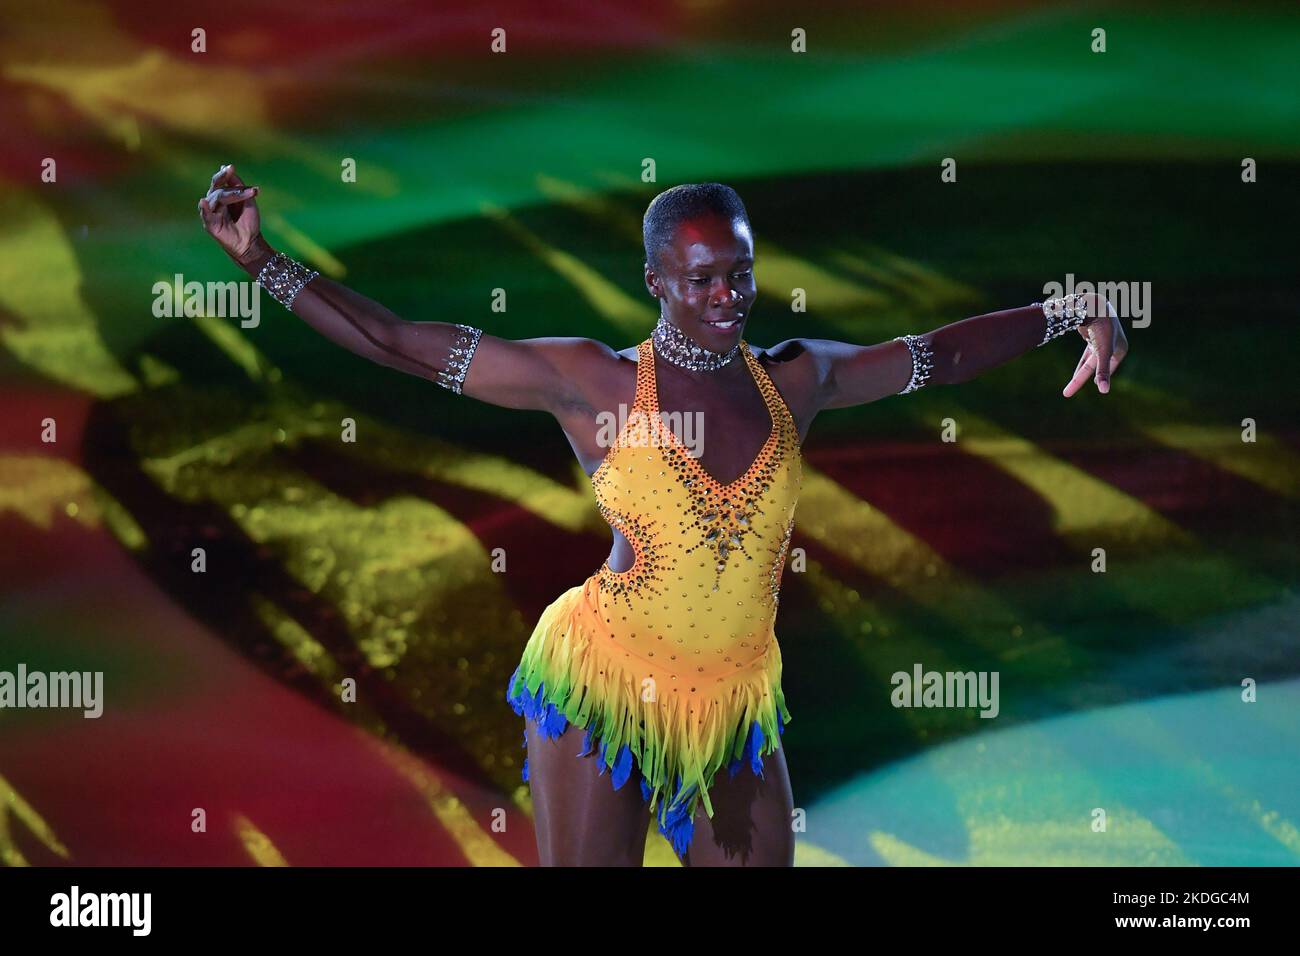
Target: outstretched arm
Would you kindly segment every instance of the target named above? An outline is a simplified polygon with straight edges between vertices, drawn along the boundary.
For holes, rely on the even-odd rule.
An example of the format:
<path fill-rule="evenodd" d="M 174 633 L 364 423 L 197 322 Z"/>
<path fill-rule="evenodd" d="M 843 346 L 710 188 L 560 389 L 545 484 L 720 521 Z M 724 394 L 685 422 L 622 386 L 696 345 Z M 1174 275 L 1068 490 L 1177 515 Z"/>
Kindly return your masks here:
<path fill-rule="evenodd" d="M 315 276 L 292 299 L 291 311 L 326 338 L 373 362 L 441 383 L 457 370 L 455 347 L 469 338 L 460 326 L 450 322 L 404 320 L 377 302 L 322 276 Z M 613 353 L 605 344 L 581 337 L 557 337 L 511 340 L 480 334 L 459 387 L 464 395 L 509 408 L 555 411 L 582 402 L 580 370 Z M 208 231 L 239 266 L 255 279 L 276 253 L 260 234 L 260 219 L 254 199 L 258 187 L 247 187 L 229 165 L 213 176 L 211 189 L 198 206 Z"/>
<path fill-rule="evenodd" d="M 453 347 L 468 347 L 468 338 L 457 324 L 438 321 L 412 321 L 402 319 L 381 304 L 321 275 L 311 280 L 293 300 L 292 312 L 321 334 L 362 357 L 397 370 L 439 382 L 457 369 Z M 598 355 L 609 351 L 603 344 L 580 337 L 556 337 L 510 340 L 482 333 L 478 338 L 460 386 L 462 394 L 502 407 L 551 411 L 583 401 L 579 389 L 582 365 L 589 368 Z M 262 241 L 263 247 L 245 269 L 254 277 L 275 252 Z"/>
<path fill-rule="evenodd" d="M 955 384 L 968 381 L 1043 344 L 1049 320 L 1042 306 L 1036 304 L 971 317 L 910 338 L 911 346 L 902 338 L 869 346 L 826 340 L 800 340 L 820 386 L 819 408 L 838 408 L 859 405 L 931 384 Z M 1070 302 L 1083 308 L 1087 318 L 1076 330 L 1088 343 L 1073 376 L 1062 393 L 1069 398 L 1092 376 L 1101 392 L 1109 391 L 1109 378 L 1127 353 L 1128 344 L 1111 303 L 1096 295 L 1085 295 Z M 1068 331 L 1070 322 L 1059 320 L 1056 327 Z"/>

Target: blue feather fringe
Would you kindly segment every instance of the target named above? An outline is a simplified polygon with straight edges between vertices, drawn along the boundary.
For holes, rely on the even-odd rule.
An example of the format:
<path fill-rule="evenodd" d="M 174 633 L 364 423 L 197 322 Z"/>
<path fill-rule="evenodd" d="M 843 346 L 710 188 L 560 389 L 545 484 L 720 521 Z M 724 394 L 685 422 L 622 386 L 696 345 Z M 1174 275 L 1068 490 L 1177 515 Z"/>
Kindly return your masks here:
<path fill-rule="evenodd" d="M 679 857 L 686 852 L 694 835 L 694 820 L 689 808 L 696 789 L 694 785 L 686 789 L 679 774 L 674 794 L 662 803 L 658 822 L 658 830 L 670 843 Z M 544 686 L 540 684 L 535 694 L 528 694 L 526 686 L 518 693 L 513 692 L 518 675 L 517 668 L 508 685 L 507 698 L 516 714 L 533 721 L 544 738 L 553 739 L 563 734 L 569 726 L 569 721 L 554 705 L 545 701 Z M 609 769 L 613 788 L 617 791 L 628 781 L 635 763 L 631 748 L 626 743 L 620 748 L 612 769 L 608 767 L 606 743 L 597 740 L 592 729 L 587 729 L 580 758 L 590 755 L 598 744 L 598 773 L 603 774 Z M 731 761 L 727 769 L 732 779 L 746 764 L 759 779 L 764 779 L 762 749 L 766 739 L 759 723 L 755 721 L 750 726 L 741 757 Z M 645 778 L 640 777 L 640 787 L 643 800 L 649 802 L 654 792 Z M 524 758 L 522 780 L 529 781 L 528 759 Z M 777 716 L 779 734 L 784 734 L 784 721 L 778 709 Z"/>
<path fill-rule="evenodd" d="M 679 776 L 676 795 L 662 814 L 658 823 L 660 831 L 670 843 L 679 857 L 686 853 L 694 834 L 694 818 L 690 811 L 691 799 L 695 788 L 683 792 Z"/>

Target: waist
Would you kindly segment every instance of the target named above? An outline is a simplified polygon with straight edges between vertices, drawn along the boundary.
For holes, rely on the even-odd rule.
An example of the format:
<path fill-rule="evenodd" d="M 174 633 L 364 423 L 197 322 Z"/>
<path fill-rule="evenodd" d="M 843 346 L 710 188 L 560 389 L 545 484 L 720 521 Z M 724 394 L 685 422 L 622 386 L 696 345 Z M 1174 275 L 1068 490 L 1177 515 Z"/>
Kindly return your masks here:
<path fill-rule="evenodd" d="M 602 592 L 598 572 L 560 596 L 544 613 L 524 654 L 546 654 L 581 663 L 578 671 L 595 673 L 612 664 L 639 684 L 649 679 L 656 685 L 688 693 L 715 694 L 743 685 L 779 680 L 782 662 L 771 620 L 765 618 L 756 626 L 723 631 L 701 619 L 683 623 L 662 609 L 616 609 L 608 595 Z"/>
<path fill-rule="evenodd" d="M 605 565 L 582 584 L 577 610 L 602 639 L 627 652 L 672 670 L 689 664 L 710 671 L 728 671 L 755 661 L 775 643 L 775 609 L 758 595 L 723 586 L 716 593 L 696 585 L 694 596 L 685 582 L 678 582 L 679 590 L 661 589 L 659 593 L 634 592 L 622 587 L 611 588 Z"/>

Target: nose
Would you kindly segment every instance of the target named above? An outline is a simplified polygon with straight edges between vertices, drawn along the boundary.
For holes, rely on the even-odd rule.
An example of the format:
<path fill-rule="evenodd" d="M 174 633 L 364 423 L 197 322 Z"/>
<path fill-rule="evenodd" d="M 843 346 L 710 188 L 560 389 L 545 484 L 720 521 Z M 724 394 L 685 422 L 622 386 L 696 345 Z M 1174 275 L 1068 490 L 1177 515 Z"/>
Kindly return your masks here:
<path fill-rule="evenodd" d="M 733 307 L 741 301 L 743 297 L 728 283 L 720 297 L 715 297 L 714 303 L 714 307 L 720 309 Z"/>

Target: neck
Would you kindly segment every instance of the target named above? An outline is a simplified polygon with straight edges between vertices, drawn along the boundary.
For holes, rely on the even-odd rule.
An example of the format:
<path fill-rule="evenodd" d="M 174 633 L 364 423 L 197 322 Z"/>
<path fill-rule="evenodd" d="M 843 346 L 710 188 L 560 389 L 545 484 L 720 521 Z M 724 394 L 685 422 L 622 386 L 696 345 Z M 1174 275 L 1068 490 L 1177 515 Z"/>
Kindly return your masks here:
<path fill-rule="evenodd" d="M 672 364 L 690 371 L 715 371 L 729 364 L 738 355 L 743 344 L 743 339 L 726 352 L 716 352 L 701 345 L 670 322 L 662 314 L 652 334 L 651 339 L 655 352 Z"/>

